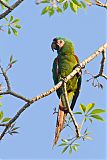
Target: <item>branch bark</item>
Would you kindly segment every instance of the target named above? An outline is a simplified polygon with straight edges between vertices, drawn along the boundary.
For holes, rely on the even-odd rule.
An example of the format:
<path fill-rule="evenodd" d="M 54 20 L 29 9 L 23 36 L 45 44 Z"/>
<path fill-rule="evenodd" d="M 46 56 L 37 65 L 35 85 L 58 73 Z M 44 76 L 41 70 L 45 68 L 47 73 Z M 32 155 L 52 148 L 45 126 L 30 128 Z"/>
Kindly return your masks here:
<path fill-rule="evenodd" d="M 5 3 L 1 0 L 0 1 L 0 3 L 7 8 L 11 10 L 12 8 Z"/>
<path fill-rule="evenodd" d="M 70 108 L 69 102 L 68 99 L 66 87 L 66 83 L 64 81 L 64 95 L 67 109 L 70 115 L 72 120 L 75 127 L 76 133 L 77 134 L 76 137 L 79 138 L 81 136 L 80 133 L 78 125 L 72 111 Z"/>
<path fill-rule="evenodd" d="M 4 12 L 1 14 L 0 15 L 0 19 L 3 19 L 4 18 L 11 12 L 25 0 L 18 0 L 11 6 L 9 7 L 11 8 L 9 8 Z"/>
<path fill-rule="evenodd" d="M 36 96 L 29 100 L 28 101 L 15 115 L 7 124 L 5 124 L 6 126 L 4 130 L 3 131 L 0 136 L 0 140 L 2 140 L 2 139 L 10 127 L 11 127 L 12 123 L 14 123 L 25 110 L 31 106 L 31 104 L 32 104 L 40 99 L 41 99 L 49 95 L 55 91 L 63 85 L 63 81 L 67 82 L 69 79 L 70 79 L 83 68 L 84 68 L 84 66 L 95 58 L 103 52 L 101 51 L 105 51 L 107 48 L 107 43 L 106 43 L 103 45 L 96 51 L 90 56 L 84 60 L 80 63 L 80 66 L 76 67 L 65 79 L 59 82 L 59 83 L 49 90 L 37 96 Z"/>

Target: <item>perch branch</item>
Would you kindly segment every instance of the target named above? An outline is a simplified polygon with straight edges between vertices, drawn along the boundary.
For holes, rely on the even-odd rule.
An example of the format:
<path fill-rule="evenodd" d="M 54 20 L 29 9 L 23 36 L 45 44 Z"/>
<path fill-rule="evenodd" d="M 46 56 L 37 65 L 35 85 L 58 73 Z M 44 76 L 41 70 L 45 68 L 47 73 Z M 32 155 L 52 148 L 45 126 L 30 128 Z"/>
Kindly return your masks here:
<path fill-rule="evenodd" d="M 107 43 L 106 43 L 103 45 L 96 51 L 90 56 L 80 63 L 80 66 L 76 67 L 66 78 L 63 78 L 65 79 L 59 82 L 59 83 L 49 90 L 43 93 L 38 96 L 35 97 L 30 100 L 30 102 L 27 102 L 16 114 L 7 124 L 5 128 L 1 134 L 0 136 L 0 140 L 2 140 L 2 139 L 8 130 L 12 123 L 16 121 L 23 112 L 32 104 L 38 100 L 45 97 L 49 95 L 55 91 L 63 85 L 63 81 L 67 82 L 69 79 L 70 79 L 83 68 L 84 68 L 84 66 L 95 58 L 100 54 L 102 53 L 102 51 L 107 49 Z"/>
<path fill-rule="evenodd" d="M 68 99 L 66 87 L 66 83 L 64 81 L 64 95 L 67 108 L 68 111 L 70 115 L 72 120 L 75 127 L 76 132 L 77 136 L 75 137 L 79 138 L 81 136 L 80 133 L 78 125 L 72 111 L 70 108 L 69 102 Z"/>
<path fill-rule="evenodd" d="M 11 11 L 12 13 L 12 9 L 13 10 L 23 2 L 25 0 L 18 0 L 4 12 L 1 14 L 0 15 L 0 19 L 2 19 L 6 17 Z"/>

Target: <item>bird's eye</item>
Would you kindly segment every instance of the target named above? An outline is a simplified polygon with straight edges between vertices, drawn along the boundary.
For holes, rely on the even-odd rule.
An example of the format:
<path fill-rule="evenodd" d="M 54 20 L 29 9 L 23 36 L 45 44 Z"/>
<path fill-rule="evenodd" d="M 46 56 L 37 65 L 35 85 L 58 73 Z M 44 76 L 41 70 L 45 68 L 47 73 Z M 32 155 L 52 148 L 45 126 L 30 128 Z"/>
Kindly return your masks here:
<path fill-rule="evenodd" d="M 62 39 L 61 41 L 60 39 L 60 43 L 63 43 Z"/>

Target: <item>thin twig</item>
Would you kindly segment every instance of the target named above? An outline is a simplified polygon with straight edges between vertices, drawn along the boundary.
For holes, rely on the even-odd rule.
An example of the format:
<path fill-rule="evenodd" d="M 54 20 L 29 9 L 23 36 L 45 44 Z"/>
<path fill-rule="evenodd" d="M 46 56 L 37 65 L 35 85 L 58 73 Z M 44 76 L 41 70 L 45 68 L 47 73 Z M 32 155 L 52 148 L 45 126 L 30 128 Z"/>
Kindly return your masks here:
<path fill-rule="evenodd" d="M 107 78 L 107 77 L 104 73 L 104 68 L 106 60 L 106 50 L 105 48 L 102 52 L 102 57 L 100 69 L 99 73 L 96 75 L 94 75 L 94 79 L 95 78 L 101 77 L 100 76 L 105 78 L 106 80 Z"/>
<path fill-rule="evenodd" d="M 10 7 L 11 9 L 7 9 L 6 11 L 1 14 L 0 15 L 0 19 L 2 19 L 6 17 L 11 11 L 12 13 L 12 10 L 13 10 L 23 2 L 25 0 L 18 0 L 11 6 Z"/>
<path fill-rule="evenodd" d="M 7 123 L 2 123 L 4 124 L 0 124 L 0 126 L 7 126 Z"/>
<path fill-rule="evenodd" d="M 70 108 L 69 102 L 68 99 L 66 87 L 66 83 L 64 81 L 64 95 L 67 109 L 70 115 L 72 120 L 75 127 L 76 133 L 78 138 L 79 136 L 80 138 L 80 133 L 78 125 L 72 111 Z"/>
<path fill-rule="evenodd" d="M 107 3 L 102 3 L 102 2 L 98 0 L 94 0 L 94 2 L 88 2 L 86 3 L 90 6 L 94 5 L 98 6 L 103 7 L 106 9 L 107 9 Z"/>
<path fill-rule="evenodd" d="M 0 68 L 5 79 L 7 86 L 7 91 L 10 91 L 11 89 L 10 83 L 5 71 L 4 72 L 3 66 L 2 68 L 0 64 Z"/>
<path fill-rule="evenodd" d="M 0 92 L 0 95 L 11 95 L 22 100 L 26 102 L 30 102 L 30 99 L 26 98 L 23 96 L 15 92 L 11 91 L 8 91 L 4 92 Z"/>

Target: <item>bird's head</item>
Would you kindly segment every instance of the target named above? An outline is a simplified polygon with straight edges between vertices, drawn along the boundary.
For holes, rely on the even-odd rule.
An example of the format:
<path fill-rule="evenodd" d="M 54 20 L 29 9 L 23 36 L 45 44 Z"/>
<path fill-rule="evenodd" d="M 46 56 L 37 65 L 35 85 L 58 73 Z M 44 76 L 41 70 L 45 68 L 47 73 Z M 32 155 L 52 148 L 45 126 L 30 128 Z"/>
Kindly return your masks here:
<path fill-rule="evenodd" d="M 73 43 L 69 40 L 65 38 L 57 37 L 55 38 L 54 38 L 52 43 L 51 46 L 52 51 L 57 50 L 58 52 L 62 51 L 67 52 L 65 51 L 70 51 L 74 52 L 74 48 Z"/>

